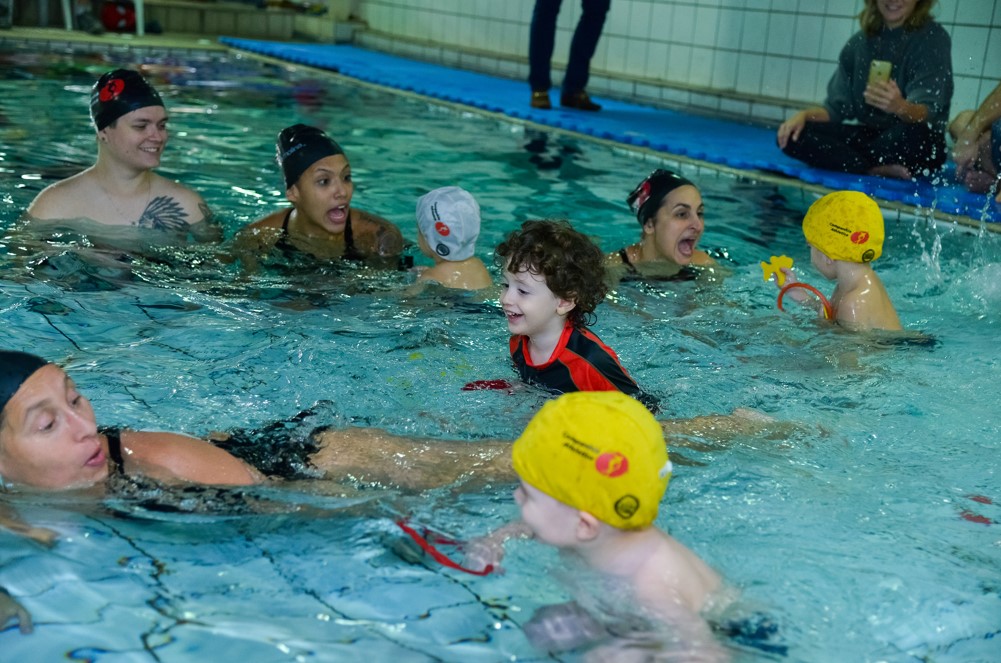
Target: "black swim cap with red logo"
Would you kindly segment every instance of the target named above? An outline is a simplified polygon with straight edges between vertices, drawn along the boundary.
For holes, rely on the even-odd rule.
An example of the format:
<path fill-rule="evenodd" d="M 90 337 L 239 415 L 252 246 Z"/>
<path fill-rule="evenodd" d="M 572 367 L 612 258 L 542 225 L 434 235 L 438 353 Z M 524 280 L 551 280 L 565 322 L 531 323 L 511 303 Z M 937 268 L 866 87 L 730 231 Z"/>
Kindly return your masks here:
<path fill-rule="evenodd" d="M 118 69 L 102 75 L 92 89 L 90 107 L 92 119 L 97 130 L 100 131 L 122 116 L 133 111 L 150 106 L 164 106 L 162 99 L 156 90 L 137 72 L 124 69 Z"/>
<path fill-rule="evenodd" d="M 632 211 L 636 213 L 638 221 L 643 224 L 651 217 L 655 215 L 668 194 L 675 189 L 686 185 L 695 186 L 693 182 L 669 170 L 663 169 L 656 169 L 635 188 L 625 200 Z"/>

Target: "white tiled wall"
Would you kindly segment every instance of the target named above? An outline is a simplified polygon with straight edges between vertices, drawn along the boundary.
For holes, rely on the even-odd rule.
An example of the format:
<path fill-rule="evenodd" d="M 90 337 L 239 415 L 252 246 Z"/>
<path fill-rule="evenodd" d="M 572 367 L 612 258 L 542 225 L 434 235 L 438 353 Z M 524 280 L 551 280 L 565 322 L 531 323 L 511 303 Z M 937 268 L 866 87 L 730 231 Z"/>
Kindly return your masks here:
<path fill-rule="evenodd" d="M 804 104 L 822 101 L 840 49 L 859 26 L 856 17 L 863 0 L 613 0 L 593 64 L 589 89 L 593 94 L 635 97 L 646 102 L 695 107 L 775 123 Z M 359 37 L 362 45 L 423 59 L 519 78 L 527 78 L 528 31 L 534 0 L 356 0 L 358 13 L 370 28 Z M 1001 0 L 939 0 L 933 14 L 952 36 L 955 89 L 953 111 L 974 106 L 1001 81 Z M 579 0 L 563 0 L 554 55 L 554 80 L 560 80 L 573 30 L 581 12 Z"/>

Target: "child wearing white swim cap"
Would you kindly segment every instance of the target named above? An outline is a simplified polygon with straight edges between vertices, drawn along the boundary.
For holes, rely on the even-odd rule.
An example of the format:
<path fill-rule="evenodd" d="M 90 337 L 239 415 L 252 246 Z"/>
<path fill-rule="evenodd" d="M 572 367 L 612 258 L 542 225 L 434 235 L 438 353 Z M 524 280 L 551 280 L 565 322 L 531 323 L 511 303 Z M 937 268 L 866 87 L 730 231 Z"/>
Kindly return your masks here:
<path fill-rule="evenodd" d="M 483 262 L 474 255 L 476 241 L 480 231 L 480 208 L 471 194 L 456 185 L 435 189 L 418 199 L 416 211 L 418 231 L 418 243 L 424 255 L 434 260 L 434 266 L 422 270 L 418 277 L 418 283 L 435 282 L 449 288 L 469 290 L 479 290 L 492 286 L 492 280 Z"/>

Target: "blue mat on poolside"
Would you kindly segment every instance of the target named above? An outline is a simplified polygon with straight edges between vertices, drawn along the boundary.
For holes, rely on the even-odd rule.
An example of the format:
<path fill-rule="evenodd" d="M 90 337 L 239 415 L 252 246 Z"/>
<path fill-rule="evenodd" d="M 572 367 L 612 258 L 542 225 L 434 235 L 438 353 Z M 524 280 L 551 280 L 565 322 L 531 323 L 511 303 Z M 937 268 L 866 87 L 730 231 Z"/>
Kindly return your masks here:
<path fill-rule="evenodd" d="M 347 45 L 285 43 L 221 37 L 222 44 L 250 52 L 336 72 L 355 79 L 462 104 L 553 127 L 745 170 L 777 173 L 835 190 L 846 189 L 863 191 L 880 199 L 993 222 L 1001 222 L 1001 208 L 987 195 L 972 194 L 952 182 L 951 168 L 916 181 L 901 181 L 876 177 L 845 174 L 811 168 L 784 155 L 774 143 L 774 129 L 596 97 L 604 107 L 598 114 L 556 108 L 546 111 L 532 109 L 528 103 L 528 88 L 524 82 L 417 61 Z"/>

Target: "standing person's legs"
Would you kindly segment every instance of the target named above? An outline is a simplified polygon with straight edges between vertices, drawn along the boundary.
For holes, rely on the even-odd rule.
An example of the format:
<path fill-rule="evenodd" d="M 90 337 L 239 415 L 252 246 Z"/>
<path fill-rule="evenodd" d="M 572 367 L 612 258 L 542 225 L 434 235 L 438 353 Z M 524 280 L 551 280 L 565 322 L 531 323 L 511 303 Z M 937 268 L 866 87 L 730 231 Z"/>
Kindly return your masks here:
<path fill-rule="evenodd" d="M 568 65 L 562 86 L 563 95 L 566 96 L 584 91 L 588 82 L 590 62 L 595 52 L 610 5 L 610 0 L 582 0 L 582 14 L 575 31 L 571 44 Z"/>
<path fill-rule="evenodd" d="M 550 69 L 555 39 L 557 17 L 559 12 L 562 0 L 536 0 L 530 28 L 529 51 L 529 81 L 532 91 L 548 91 L 552 86 Z"/>

